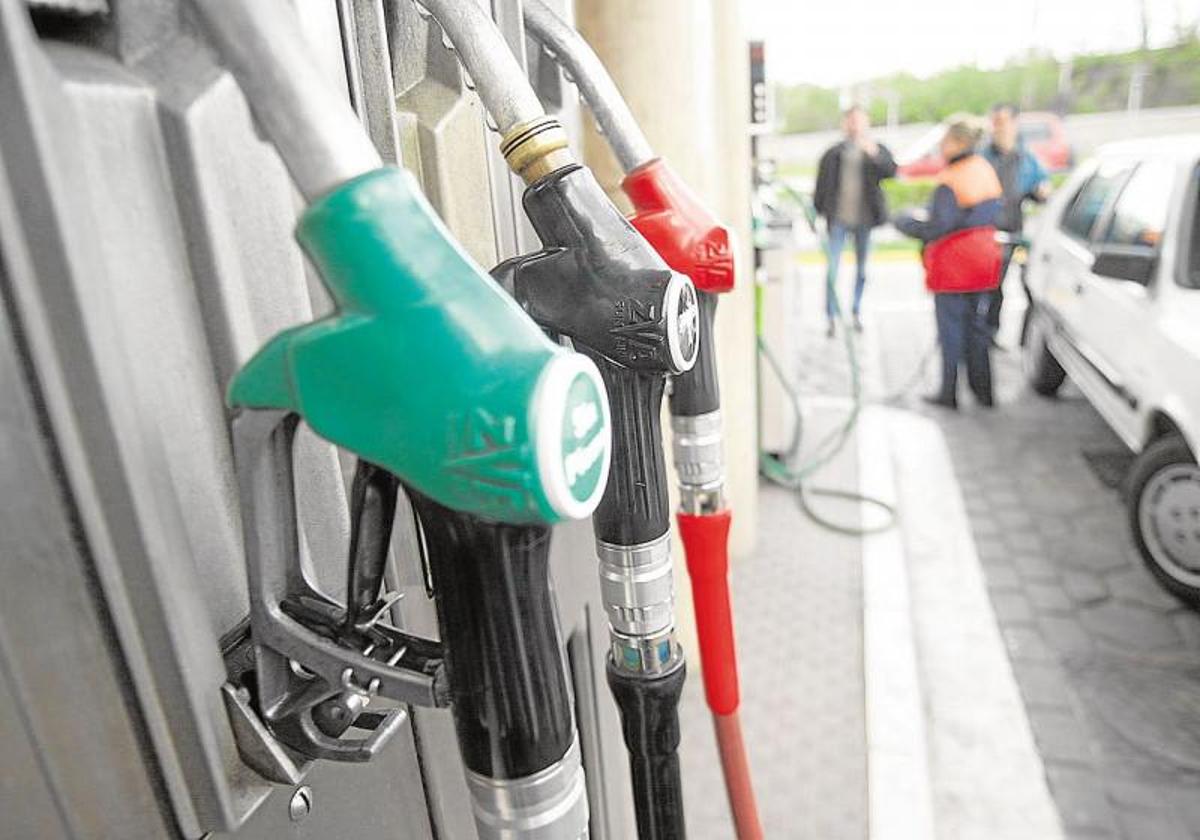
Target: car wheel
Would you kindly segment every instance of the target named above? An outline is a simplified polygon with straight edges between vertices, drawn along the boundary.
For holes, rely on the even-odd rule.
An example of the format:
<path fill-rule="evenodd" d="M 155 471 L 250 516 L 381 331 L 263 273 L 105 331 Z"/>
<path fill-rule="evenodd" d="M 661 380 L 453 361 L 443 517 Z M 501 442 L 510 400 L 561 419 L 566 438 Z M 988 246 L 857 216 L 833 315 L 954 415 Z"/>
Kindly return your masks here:
<path fill-rule="evenodd" d="M 1030 386 L 1036 393 L 1047 397 L 1055 395 L 1067 377 L 1065 371 L 1050 351 L 1047 341 L 1046 317 L 1035 310 L 1026 326 L 1022 356 L 1022 361 L 1026 379 Z"/>
<path fill-rule="evenodd" d="M 1148 568 L 1165 588 L 1186 603 L 1200 607 L 1200 465 L 1181 436 L 1171 435 L 1153 443 L 1138 457 L 1129 475 L 1127 494 L 1129 519 L 1135 542 Z"/>

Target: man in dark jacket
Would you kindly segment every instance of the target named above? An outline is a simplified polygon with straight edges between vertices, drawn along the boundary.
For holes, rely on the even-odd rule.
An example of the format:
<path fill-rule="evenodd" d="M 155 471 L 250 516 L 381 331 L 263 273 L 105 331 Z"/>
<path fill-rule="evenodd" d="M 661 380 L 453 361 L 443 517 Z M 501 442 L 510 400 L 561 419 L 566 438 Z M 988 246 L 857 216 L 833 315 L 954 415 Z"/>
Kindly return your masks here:
<path fill-rule="evenodd" d="M 814 195 L 815 208 L 827 221 L 827 270 L 826 309 L 829 336 L 835 335 L 835 317 L 841 312 L 835 290 L 840 258 L 848 237 L 852 234 L 855 240 L 856 278 L 852 311 L 855 329 L 862 330 L 860 307 L 866 280 L 865 273 L 871 230 L 887 221 L 887 210 L 880 182 L 895 175 L 896 164 L 890 151 L 869 136 L 869 117 L 861 107 L 853 105 L 843 113 L 844 139 L 827 150 L 820 159 Z"/>

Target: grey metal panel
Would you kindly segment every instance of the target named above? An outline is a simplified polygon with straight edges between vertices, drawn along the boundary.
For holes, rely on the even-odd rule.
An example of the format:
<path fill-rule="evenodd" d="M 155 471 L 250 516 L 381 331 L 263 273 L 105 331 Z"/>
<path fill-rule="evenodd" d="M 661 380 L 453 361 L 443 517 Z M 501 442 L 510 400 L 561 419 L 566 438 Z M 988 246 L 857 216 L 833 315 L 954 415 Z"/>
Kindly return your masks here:
<path fill-rule="evenodd" d="M 373 762 L 363 765 L 317 762 L 302 782 L 312 790 L 312 809 L 306 818 L 296 822 L 289 815 L 289 804 L 295 789 L 276 785 L 272 793 L 237 832 L 231 834 L 219 833 L 212 835 L 212 840 L 229 837 L 239 840 L 365 840 L 428 840 L 433 837 L 420 778 L 417 772 L 417 757 L 410 730 L 396 735 Z M 459 835 L 442 835 L 448 840 Z"/>
<path fill-rule="evenodd" d="M 22 180 L 12 188 L 26 200 L 13 232 L 36 250 L 16 295 L 31 335 L 32 351 L 84 525 L 174 812 L 186 836 L 237 823 L 270 789 L 238 759 L 219 691 L 225 677 L 217 639 L 246 614 L 241 536 L 221 391 L 229 374 L 275 329 L 310 318 L 305 273 L 290 234 L 295 204 L 281 167 L 256 137 L 239 94 L 196 46 L 176 34 L 130 69 L 89 48 L 50 46 L 58 73 L 50 71 L 19 11 L 7 0 L 4 35 L 20 65 L 11 77 L 25 87 L 5 99 L 6 113 L 28 115 L 6 122 L 3 143 L 7 164 Z M 321 579 L 336 593 L 344 584 L 346 518 L 340 469 L 327 443 L 300 445 L 302 510 L 309 553 Z M 107 802 L 111 819 L 145 819 L 156 811 L 151 790 L 148 807 L 134 794 Z M 141 761 L 147 745 L 112 746 L 99 760 L 110 769 Z M 87 761 L 78 761 L 62 781 L 103 790 Z M 106 698 L 92 695 L 100 715 L 125 716 L 130 697 Z M 90 836 L 93 818 L 72 806 L 73 836 Z M 419 792 L 417 762 L 409 760 L 405 779 L 390 769 L 389 778 Z M 100 836 L 163 836 L 165 829 L 108 833 Z M 366 807 L 360 793 L 348 789 L 335 798 Z"/>
<path fill-rule="evenodd" d="M 407 0 L 390 0 L 385 8 L 396 96 L 396 104 L 404 161 L 420 179 L 426 195 L 464 247 L 482 265 L 489 268 L 500 256 L 491 195 L 482 108 L 476 96 L 469 91 L 456 57 L 444 43 L 441 29 Z"/>
<path fill-rule="evenodd" d="M 61 495 L 47 443 L 33 406 L 37 398 L 30 390 L 11 339 L 15 333 L 5 311 L 0 311 L 0 466 L 0 555 L 4 558 L 0 605 L 0 755 L 3 764 L 0 801 L 0 838 L 107 837 L 166 836 L 172 831 L 155 801 L 156 790 L 142 758 L 135 722 L 126 716 L 128 698 L 118 683 L 120 672 L 114 668 L 109 631 L 95 599 L 94 585 L 81 550 L 72 540 L 72 514 Z M 0 231 L 5 263 L 0 274 L 20 271 L 18 247 L 9 235 L 14 208 L 4 201 Z M 0 176 L 0 197 L 8 192 Z"/>

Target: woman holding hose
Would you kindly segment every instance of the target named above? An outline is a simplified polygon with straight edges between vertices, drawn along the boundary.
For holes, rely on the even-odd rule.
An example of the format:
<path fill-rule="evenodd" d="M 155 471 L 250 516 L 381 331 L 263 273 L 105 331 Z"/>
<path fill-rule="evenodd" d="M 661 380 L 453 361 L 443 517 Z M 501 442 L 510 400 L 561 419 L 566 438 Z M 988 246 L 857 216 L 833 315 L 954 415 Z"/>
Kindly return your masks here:
<path fill-rule="evenodd" d="M 941 143 L 941 152 L 948 165 L 938 174 L 938 185 L 925 212 L 900 214 L 893 221 L 898 230 L 922 241 L 927 288 L 934 294 L 938 339 L 943 361 L 940 391 L 924 397 L 928 403 L 956 410 L 958 366 L 965 363 L 969 387 L 981 407 L 993 406 L 987 315 L 990 293 L 999 283 L 1001 251 L 996 239 L 995 222 L 1001 209 L 1002 187 L 991 165 L 974 151 L 983 136 L 983 128 L 972 117 L 951 117 Z"/>

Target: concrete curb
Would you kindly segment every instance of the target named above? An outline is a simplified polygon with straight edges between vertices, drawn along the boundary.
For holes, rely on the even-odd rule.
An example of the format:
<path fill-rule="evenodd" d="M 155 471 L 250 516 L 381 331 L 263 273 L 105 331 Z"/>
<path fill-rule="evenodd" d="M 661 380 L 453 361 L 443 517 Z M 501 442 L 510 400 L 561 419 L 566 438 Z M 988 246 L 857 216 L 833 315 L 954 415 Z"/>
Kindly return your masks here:
<path fill-rule="evenodd" d="M 867 536 L 862 540 L 863 649 L 868 766 L 868 821 L 871 840 L 931 840 L 935 837 L 932 794 L 927 756 L 925 725 L 903 539 L 898 525 L 885 532 Z M 860 414 L 858 433 L 860 489 L 864 494 L 894 503 L 896 493 L 886 426 L 888 411 L 869 407 Z M 879 513 L 864 503 L 861 517 L 866 523 Z"/>
<path fill-rule="evenodd" d="M 868 741 L 871 747 L 871 783 L 872 837 L 941 837 L 956 840 L 1059 840 L 1063 833 L 1002 637 L 995 619 L 944 436 L 934 422 L 903 410 L 873 409 L 861 434 L 863 447 L 874 447 L 872 459 L 884 459 L 890 449 L 902 525 L 893 542 L 864 553 L 865 626 L 870 650 L 867 679 Z M 901 809 L 912 804 L 894 802 L 921 785 L 902 774 L 919 772 L 920 757 L 915 755 L 914 736 L 881 731 L 881 727 L 916 727 L 925 735 L 926 786 L 932 805 L 932 830 L 919 820 L 906 827 Z M 884 632 L 902 633 L 902 589 L 908 589 L 908 638 L 880 638 Z M 871 710 L 888 701 L 900 704 L 894 712 L 872 714 Z M 920 720 L 911 720 L 915 679 Z M 897 552 L 907 574 L 897 573 Z M 907 672 L 915 661 L 916 675 Z"/>

